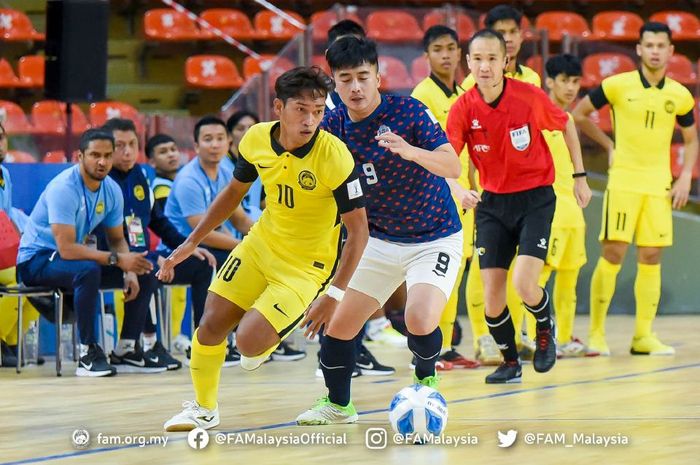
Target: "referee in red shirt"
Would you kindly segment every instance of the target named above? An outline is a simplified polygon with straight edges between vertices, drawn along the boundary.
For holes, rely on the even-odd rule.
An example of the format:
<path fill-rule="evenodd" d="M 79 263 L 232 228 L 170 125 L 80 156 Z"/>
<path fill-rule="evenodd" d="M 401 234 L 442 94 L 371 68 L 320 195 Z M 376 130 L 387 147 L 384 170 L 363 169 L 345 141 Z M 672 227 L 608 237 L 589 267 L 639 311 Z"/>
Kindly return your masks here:
<path fill-rule="evenodd" d="M 591 196 L 582 162 L 580 145 L 573 121 L 564 111 L 555 106 L 542 90 L 532 85 L 503 77 L 507 62 L 505 41 L 498 32 L 486 29 L 475 33 L 470 42 L 467 57 L 469 67 L 477 85 L 459 98 L 451 108 L 447 124 L 448 136 L 458 154 L 466 144 L 472 160 L 478 170 L 484 192 L 476 211 L 476 248 L 484 284 L 486 322 L 504 357 L 504 363 L 493 373 L 486 377 L 486 383 L 520 383 L 522 370 L 515 343 L 515 331 L 506 303 L 506 287 L 507 271 L 517 251 L 518 255 L 513 275 L 514 286 L 527 308 L 537 319 L 536 350 L 533 363 L 537 372 L 549 372 L 556 360 L 555 334 L 548 292 L 537 284 L 546 257 L 551 224 L 557 200 L 551 186 L 554 180 L 554 168 L 551 154 L 542 134 L 541 130 L 562 131 L 571 156 L 575 172 L 575 195 L 580 206 L 585 208 Z"/>

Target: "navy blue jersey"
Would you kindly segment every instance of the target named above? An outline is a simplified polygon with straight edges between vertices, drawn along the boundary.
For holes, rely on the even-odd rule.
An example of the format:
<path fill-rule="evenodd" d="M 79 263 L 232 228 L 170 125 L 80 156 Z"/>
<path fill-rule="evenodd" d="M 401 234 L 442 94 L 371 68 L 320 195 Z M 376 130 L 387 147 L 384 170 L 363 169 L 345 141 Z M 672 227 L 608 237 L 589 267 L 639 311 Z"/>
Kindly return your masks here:
<path fill-rule="evenodd" d="M 374 136 L 388 130 L 399 135 L 411 145 L 431 151 L 449 141 L 434 117 L 423 104 L 414 98 L 391 95 L 382 95 L 382 102 L 370 116 L 359 122 L 351 122 L 345 105 L 341 103 L 336 109 L 326 112 L 321 127 L 341 139 L 351 151 L 362 182 L 367 204 L 370 235 L 379 239 L 403 243 L 422 243 L 448 236 L 462 230 L 456 207 L 445 179 L 435 175 L 416 163 L 405 160 L 385 148 L 380 147 Z"/>

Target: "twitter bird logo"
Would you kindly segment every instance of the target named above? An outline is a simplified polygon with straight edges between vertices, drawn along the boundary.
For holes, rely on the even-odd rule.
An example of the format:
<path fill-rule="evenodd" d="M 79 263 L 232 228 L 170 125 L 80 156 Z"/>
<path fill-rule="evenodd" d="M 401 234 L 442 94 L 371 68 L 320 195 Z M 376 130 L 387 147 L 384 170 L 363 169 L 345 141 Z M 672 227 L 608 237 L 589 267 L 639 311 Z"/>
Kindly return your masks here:
<path fill-rule="evenodd" d="M 507 448 L 512 446 L 516 440 L 518 432 L 512 429 L 505 433 L 498 431 L 497 434 L 498 440 L 499 442 L 498 447 L 503 448 Z"/>

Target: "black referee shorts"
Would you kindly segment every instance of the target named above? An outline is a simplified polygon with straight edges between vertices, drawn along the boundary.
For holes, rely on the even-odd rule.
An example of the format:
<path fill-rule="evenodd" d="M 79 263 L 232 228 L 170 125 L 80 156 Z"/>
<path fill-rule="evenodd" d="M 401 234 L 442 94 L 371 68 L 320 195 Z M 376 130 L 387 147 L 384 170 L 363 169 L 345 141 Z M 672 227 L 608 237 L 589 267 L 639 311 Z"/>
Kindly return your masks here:
<path fill-rule="evenodd" d="M 482 200 L 477 206 L 475 219 L 476 227 L 476 249 L 481 269 L 496 268 L 508 269 L 516 253 L 546 260 L 551 225 L 555 210 L 556 198 L 551 185 L 520 192 L 505 194 L 499 194 L 483 191 Z"/>

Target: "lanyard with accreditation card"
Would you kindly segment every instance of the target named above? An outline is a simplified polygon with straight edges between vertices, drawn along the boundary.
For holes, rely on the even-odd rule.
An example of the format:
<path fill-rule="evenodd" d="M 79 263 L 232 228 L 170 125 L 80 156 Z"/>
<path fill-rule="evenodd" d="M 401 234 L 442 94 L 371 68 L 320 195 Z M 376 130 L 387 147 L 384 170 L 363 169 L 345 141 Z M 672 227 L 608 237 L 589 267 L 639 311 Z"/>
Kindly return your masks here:
<path fill-rule="evenodd" d="M 100 201 L 100 196 L 102 188 L 102 182 L 98 189 L 96 198 L 95 203 L 92 208 L 92 213 L 90 210 L 89 204 L 84 182 L 81 177 L 81 182 L 82 186 L 85 205 L 87 225 L 88 235 L 87 233 L 83 240 L 83 244 L 87 246 L 92 249 L 97 250 L 97 239 L 96 235 L 90 233 L 92 228 L 91 224 L 92 216 L 97 210 L 98 205 Z"/>

